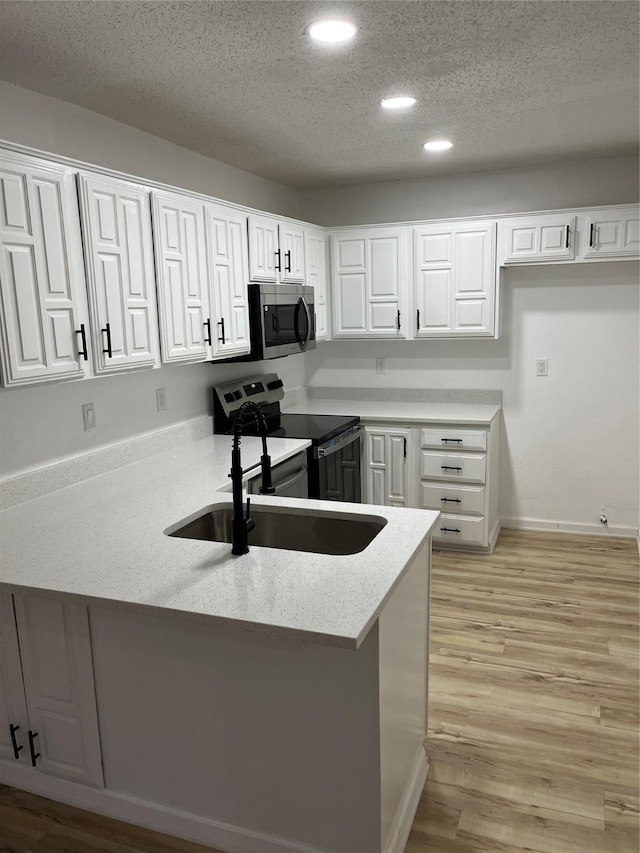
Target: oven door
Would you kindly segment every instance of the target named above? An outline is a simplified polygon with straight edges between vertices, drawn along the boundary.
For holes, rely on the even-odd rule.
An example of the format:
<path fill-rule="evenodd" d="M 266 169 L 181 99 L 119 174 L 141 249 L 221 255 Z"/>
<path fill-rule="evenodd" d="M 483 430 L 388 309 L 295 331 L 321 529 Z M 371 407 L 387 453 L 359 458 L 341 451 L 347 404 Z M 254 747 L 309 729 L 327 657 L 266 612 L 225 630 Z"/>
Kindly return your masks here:
<path fill-rule="evenodd" d="M 325 500 L 341 501 L 358 503 L 362 502 L 361 465 L 361 442 L 362 426 L 356 426 L 351 430 L 323 445 L 313 448 L 314 461 L 310 471 L 310 496 Z"/>
<path fill-rule="evenodd" d="M 259 298 L 254 297 L 251 301 L 253 309 L 251 318 L 254 348 L 258 349 L 257 357 L 265 359 L 303 352 L 315 348 L 314 288 L 294 285 L 254 284 L 249 287 L 255 288 Z"/>

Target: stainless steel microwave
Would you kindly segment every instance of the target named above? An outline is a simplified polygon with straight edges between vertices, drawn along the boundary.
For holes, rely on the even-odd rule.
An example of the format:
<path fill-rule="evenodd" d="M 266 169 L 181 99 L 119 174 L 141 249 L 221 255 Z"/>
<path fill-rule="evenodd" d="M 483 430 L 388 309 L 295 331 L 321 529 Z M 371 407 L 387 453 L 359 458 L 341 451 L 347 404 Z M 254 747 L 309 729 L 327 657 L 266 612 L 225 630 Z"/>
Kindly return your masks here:
<path fill-rule="evenodd" d="M 316 347 L 315 331 L 314 288 L 298 285 L 263 283 L 249 284 L 249 311 L 251 342 L 251 360 L 260 360 L 274 358 L 307 351 Z"/>

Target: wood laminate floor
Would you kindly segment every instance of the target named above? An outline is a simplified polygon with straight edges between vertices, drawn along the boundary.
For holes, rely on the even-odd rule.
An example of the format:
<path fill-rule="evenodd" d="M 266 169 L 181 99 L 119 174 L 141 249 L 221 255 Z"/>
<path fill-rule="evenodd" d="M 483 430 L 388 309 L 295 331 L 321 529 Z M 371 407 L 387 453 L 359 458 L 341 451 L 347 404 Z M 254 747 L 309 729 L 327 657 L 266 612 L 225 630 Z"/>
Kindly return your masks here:
<path fill-rule="evenodd" d="M 638 669 L 639 562 L 634 541 L 504 531 L 492 556 L 440 552 L 433 556 L 430 729 L 426 744 L 432 767 L 405 853 L 523 853 L 638 853 L 639 692 Z M 12 789 L 0 787 L 0 851 L 12 853 L 213 853 L 207 848 L 113 821 Z"/>

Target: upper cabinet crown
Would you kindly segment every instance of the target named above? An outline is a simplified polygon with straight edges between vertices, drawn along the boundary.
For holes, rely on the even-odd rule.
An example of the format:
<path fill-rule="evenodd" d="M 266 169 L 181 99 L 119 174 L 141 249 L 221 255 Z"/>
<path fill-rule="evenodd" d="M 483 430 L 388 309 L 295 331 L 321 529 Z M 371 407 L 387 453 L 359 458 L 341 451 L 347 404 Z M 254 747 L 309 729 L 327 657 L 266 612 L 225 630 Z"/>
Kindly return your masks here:
<path fill-rule="evenodd" d="M 414 229 L 415 275 L 415 307 L 416 337 L 488 336 L 494 334 L 495 318 L 496 271 L 495 257 L 496 247 L 496 222 L 480 222 L 471 223 L 428 225 Z"/>
<path fill-rule="evenodd" d="M 283 221 L 270 217 L 253 214 L 249 214 L 248 220 L 249 240 L 249 270 L 250 280 L 255 282 L 300 283 L 304 282 L 304 233 L 301 227 L 287 221 Z"/>
<path fill-rule="evenodd" d="M 410 278 L 408 263 L 408 227 L 381 227 L 371 229 L 336 232 L 332 234 L 332 273 L 334 318 L 333 337 L 338 338 L 388 338 L 401 339 L 407 337 L 407 300 Z"/>
<path fill-rule="evenodd" d="M 89 324 L 77 198 L 74 172 L 67 167 L 24 155 L 3 151 L 0 163 L 0 225 L 1 255 L 0 259 L 1 333 L 0 356 L 3 384 L 8 386 L 63 379 L 83 378 L 89 370 L 88 351 Z"/>
<path fill-rule="evenodd" d="M 85 174 L 80 176 L 80 192 L 91 318 L 95 373 L 101 374 L 137 367 L 159 366 L 160 361 L 152 232 L 148 190 L 141 186 L 117 179 Z"/>

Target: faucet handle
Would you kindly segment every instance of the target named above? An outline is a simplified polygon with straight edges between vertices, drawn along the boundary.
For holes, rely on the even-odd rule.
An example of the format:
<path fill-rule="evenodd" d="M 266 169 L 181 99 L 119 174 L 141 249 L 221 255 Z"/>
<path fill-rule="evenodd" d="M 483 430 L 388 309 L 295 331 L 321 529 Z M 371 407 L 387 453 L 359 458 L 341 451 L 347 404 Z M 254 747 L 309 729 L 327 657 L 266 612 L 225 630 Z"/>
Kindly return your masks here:
<path fill-rule="evenodd" d="M 270 456 L 265 454 L 261 458 L 261 483 L 260 494 L 275 494 L 275 488 L 272 484 L 271 467 L 271 463 Z"/>
<path fill-rule="evenodd" d="M 248 533 L 255 528 L 255 522 L 250 516 L 250 499 L 248 496 L 247 499 L 246 513 L 244 521 L 247 533 Z"/>

